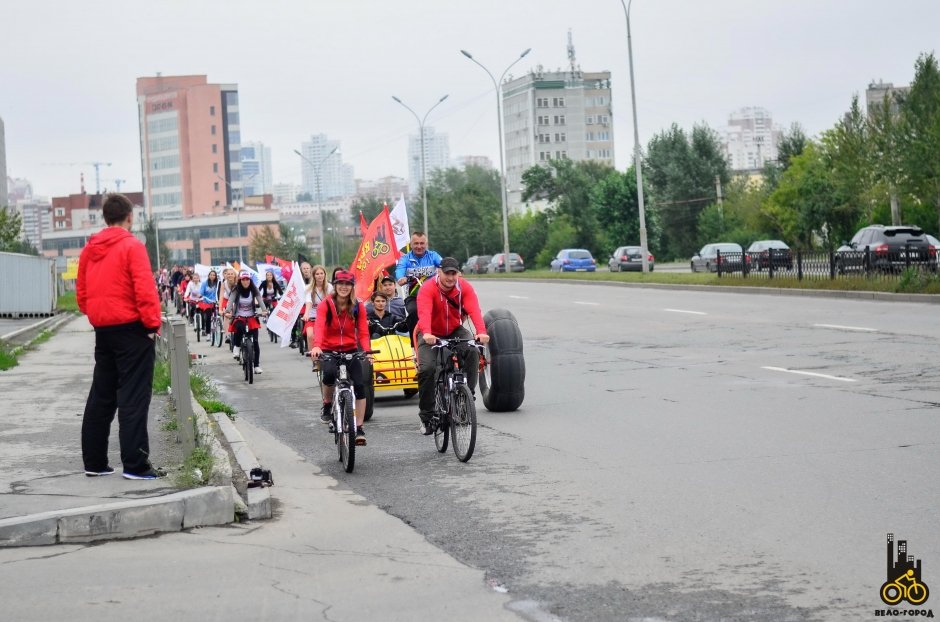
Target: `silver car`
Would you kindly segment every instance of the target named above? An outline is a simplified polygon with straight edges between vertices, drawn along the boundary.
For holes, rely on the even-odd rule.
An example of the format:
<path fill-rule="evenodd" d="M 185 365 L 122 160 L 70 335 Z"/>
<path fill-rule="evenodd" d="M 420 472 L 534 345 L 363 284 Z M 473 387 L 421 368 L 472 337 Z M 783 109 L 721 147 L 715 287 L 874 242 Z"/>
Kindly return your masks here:
<path fill-rule="evenodd" d="M 744 262 L 750 260 L 744 253 L 743 249 L 738 243 L 712 243 L 704 246 L 691 260 L 690 266 L 692 272 L 704 271 L 709 272 L 717 272 L 720 263 L 722 272 L 742 271 Z"/>

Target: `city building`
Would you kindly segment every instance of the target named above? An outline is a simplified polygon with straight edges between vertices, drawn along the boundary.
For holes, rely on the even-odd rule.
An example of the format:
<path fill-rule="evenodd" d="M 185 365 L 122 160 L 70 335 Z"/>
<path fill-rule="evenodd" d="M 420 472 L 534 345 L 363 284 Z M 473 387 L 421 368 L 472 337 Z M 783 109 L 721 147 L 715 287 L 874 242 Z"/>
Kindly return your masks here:
<path fill-rule="evenodd" d="M 591 160 L 614 165 L 614 132 L 612 114 L 610 71 L 584 72 L 574 64 L 573 50 L 568 46 L 572 65 L 568 70 L 546 71 L 540 65 L 526 75 L 506 81 L 502 86 L 502 110 L 505 157 L 505 180 L 510 211 L 522 209 L 522 174 L 536 164 L 544 164 L 551 160 L 566 159 L 578 161 Z"/>
<path fill-rule="evenodd" d="M 148 213 L 163 219 L 198 216 L 217 212 L 220 207 L 235 204 L 241 197 L 241 146 L 237 85 L 209 84 L 205 75 L 173 76 L 158 76 L 137 78 L 137 92 L 144 203 Z"/>
<path fill-rule="evenodd" d="M 446 169 L 450 164 L 450 156 L 449 139 L 447 134 L 438 134 L 433 127 L 424 126 L 424 163 L 427 179 L 430 180 L 434 171 Z M 408 159 L 409 181 L 409 196 L 418 196 L 422 177 L 421 146 L 420 132 L 409 136 Z"/>
<path fill-rule="evenodd" d="M 273 183 L 272 178 L 271 149 L 260 142 L 247 142 L 242 144 L 240 156 L 241 160 L 241 172 L 244 196 L 258 195 L 272 193 Z"/>
<path fill-rule="evenodd" d="M 778 157 L 778 148 L 783 135 L 782 130 L 774 124 L 770 112 L 760 107 L 745 107 L 730 114 L 727 126 L 724 130 L 724 149 L 731 170 L 742 173 L 762 170 L 768 161 L 775 162 Z"/>
<path fill-rule="evenodd" d="M 866 108 L 868 116 L 874 114 L 875 110 L 883 105 L 886 96 L 888 97 L 892 116 L 897 115 L 898 111 L 898 96 L 903 96 L 910 92 L 910 86 L 895 87 L 892 83 L 886 83 L 880 80 L 877 83 L 873 81 L 869 84 L 866 90 Z"/>
<path fill-rule="evenodd" d="M 20 200 L 10 207 L 21 215 L 21 226 L 20 237 L 37 249 L 41 248 L 43 236 L 52 230 L 52 207 L 49 203 Z"/>
<path fill-rule="evenodd" d="M 388 176 L 375 180 L 356 180 L 356 197 L 373 197 L 385 200 L 389 202 L 390 207 L 393 206 L 393 202 L 402 196 L 409 196 L 409 182 L 403 178 L 392 176 Z"/>
<path fill-rule="evenodd" d="M 5 207 L 9 205 L 8 182 L 6 162 L 5 141 L 5 133 L 3 120 L 0 116 L 0 207 Z"/>
<path fill-rule="evenodd" d="M 274 198 L 274 204 L 292 203 L 297 200 L 298 195 L 302 193 L 302 189 L 300 185 L 289 183 L 277 183 L 272 186 L 270 191 Z"/>
<path fill-rule="evenodd" d="M 302 143 L 300 151 L 303 155 L 301 162 L 302 191 L 310 194 L 314 201 L 320 200 L 325 201 L 331 199 L 351 196 L 356 192 L 352 166 L 343 164 L 339 141 L 329 140 L 326 134 L 312 135 L 310 141 Z"/>
<path fill-rule="evenodd" d="M 52 214 L 51 221 L 51 231 L 80 230 L 105 226 L 102 211 L 103 203 L 107 195 L 103 194 L 90 194 L 83 192 L 61 197 L 53 197 L 51 203 Z M 146 212 L 143 204 L 144 200 L 142 192 L 125 192 L 124 194 L 134 205 L 134 218 L 137 223 L 143 223 L 146 219 Z"/>
<path fill-rule="evenodd" d="M 38 198 L 34 197 L 31 183 L 26 178 L 7 178 L 8 186 L 8 201 L 10 205 L 14 205 L 20 201 L 29 201 L 38 200 Z M 48 201 L 44 197 L 43 202 Z"/>

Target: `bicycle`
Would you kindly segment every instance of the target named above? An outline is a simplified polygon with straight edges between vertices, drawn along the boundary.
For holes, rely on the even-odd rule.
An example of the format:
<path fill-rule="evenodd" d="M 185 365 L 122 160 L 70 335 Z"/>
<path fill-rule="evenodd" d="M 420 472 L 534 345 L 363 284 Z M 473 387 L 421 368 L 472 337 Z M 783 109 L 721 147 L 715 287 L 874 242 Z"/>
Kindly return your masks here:
<path fill-rule="evenodd" d="M 238 318 L 243 321 L 235 320 L 236 327 L 235 331 L 241 331 L 241 343 L 239 351 L 239 357 L 244 373 L 244 380 L 253 385 L 254 375 L 255 348 L 259 347 L 250 336 L 250 332 L 248 318 Z"/>
<path fill-rule="evenodd" d="M 895 605 L 903 599 L 908 601 L 911 605 L 918 605 L 926 601 L 929 594 L 927 585 L 917 580 L 914 570 L 909 569 L 893 581 L 886 582 L 882 585 L 881 592 L 881 597 L 884 602 L 889 605 Z M 902 584 L 903 581 L 910 585 Z"/>
<path fill-rule="evenodd" d="M 437 450 L 442 454 L 448 450 L 448 433 L 456 456 L 461 462 L 467 462 L 472 456 L 475 446 L 477 427 L 476 411 L 473 394 L 468 385 L 459 354 L 460 347 L 481 347 L 475 339 L 448 339 L 438 338 L 438 342 L 431 347 L 437 351 L 437 369 L 434 388 L 435 402 L 435 411 L 430 421 Z"/>
<path fill-rule="evenodd" d="M 274 308 L 277 304 L 278 298 L 264 298 L 264 302 L 269 314 L 269 317 Z M 274 343 L 278 343 L 280 338 L 278 335 L 269 329 L 267 329 L 268 334 L 270 342 Z"/>
<path fill-rule="evenodd" d="M 379 352 L 375 350 L 367 351 L 341 352 L 322 352 L 319 360 L 335 360 L 337 364 L 337 375 L 332 398 L 332 414 L 333 420 L 330 426 L 330 430 L 334 435 L 334 441 L 337 446 L 339 459 L 343 464 L 345 472 L 349 473 L 353 471 L 355 462 L 356 436 L 355 403 L 356 398 L 352 384 L 351 376 L 347 368 L 347 363 L 359 364 L 366 359 L 367 355 L 375 354 Z"/>
<path fill-rule="evenodd" d="M 217 308 L 214 308 L 210 323 L 211 346 L 220 347 L 224 341 L 224 332 L 222 319 Z"/>

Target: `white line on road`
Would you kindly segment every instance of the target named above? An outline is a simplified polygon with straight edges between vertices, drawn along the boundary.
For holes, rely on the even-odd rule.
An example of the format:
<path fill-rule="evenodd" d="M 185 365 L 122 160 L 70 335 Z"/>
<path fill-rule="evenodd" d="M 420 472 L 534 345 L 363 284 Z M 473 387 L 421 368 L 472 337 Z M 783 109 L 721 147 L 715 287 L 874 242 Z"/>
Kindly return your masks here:
<path fill-rule="evenodd" d="M 784 368 L 767 366 L 763 366 L 762 369 L 810 376 L 845 382 L 856 382 L 858 381 L 855 379 L 835 376 L 806 371 L 794 370 Z"/>
<path fill-rule="evenodd" d="M 528 296 L 524 296 L 510 295 L 509 298 L 514 299 L 529 299 L 529 297 Z"/>
<path fill-rule="evenodd" d="M 600 304 L 601 303 L 593 302 L 574 301 L 573 300 L 574 304 L 586 305 L 595 306 L 599 306 Z"/>
<path fill-rule="evenodd" d="M 862 327 L 847 326 L 843 325 L 825 324 L 813 324 L 814 327 L 829 328 L 835 329 L 852 331 L 871 332 L 878 332 L 878 329 Z"/>
<path fill-rule="evenodd" d="M 707 315 L 707 313 L 703 312 L 687 310 L 673 309 L 667 308 L 663 310 L 669 312 L 682 313 L 700 315 Z"/>

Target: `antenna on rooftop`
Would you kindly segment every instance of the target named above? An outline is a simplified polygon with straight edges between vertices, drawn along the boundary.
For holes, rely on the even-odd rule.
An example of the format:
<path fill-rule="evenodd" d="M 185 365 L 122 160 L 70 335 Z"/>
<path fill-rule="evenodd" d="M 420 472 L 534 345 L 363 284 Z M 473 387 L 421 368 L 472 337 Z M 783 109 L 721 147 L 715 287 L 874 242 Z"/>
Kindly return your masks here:
<path fill-rule="evenodd" d="M 574 73 L 577 71 L 575 49 L 573 42 L 572 31 L 569 27 L 567 37 L 568 41 L 567 46 L 567 54 L 570 64 L 571 72 Z"/>

